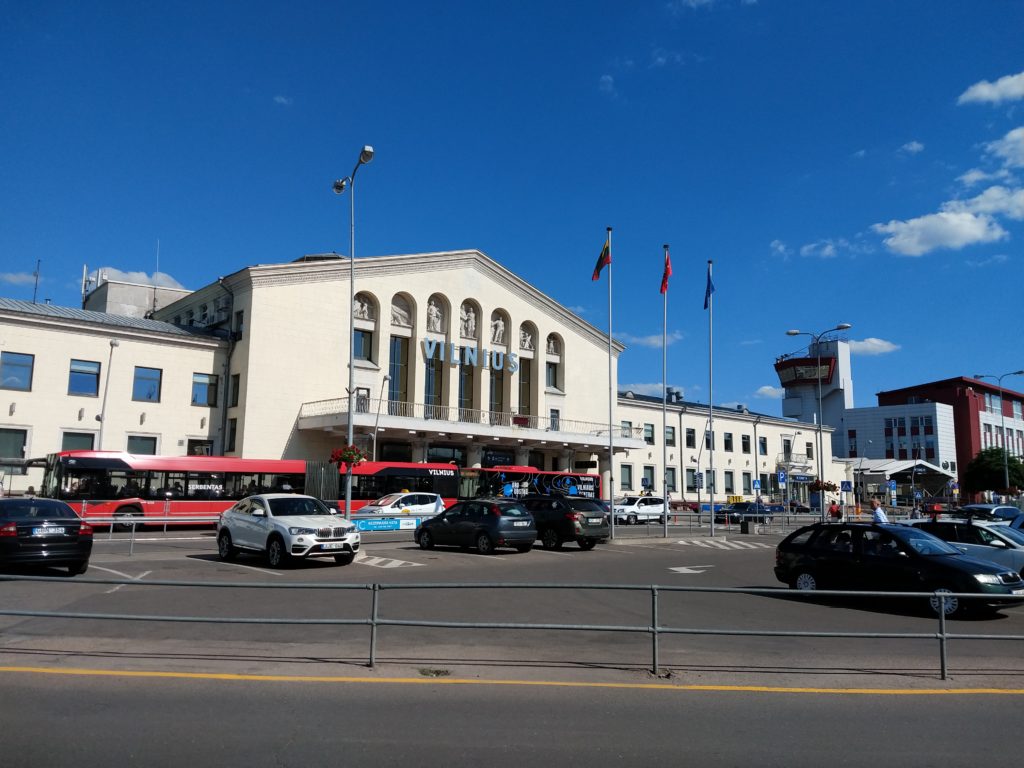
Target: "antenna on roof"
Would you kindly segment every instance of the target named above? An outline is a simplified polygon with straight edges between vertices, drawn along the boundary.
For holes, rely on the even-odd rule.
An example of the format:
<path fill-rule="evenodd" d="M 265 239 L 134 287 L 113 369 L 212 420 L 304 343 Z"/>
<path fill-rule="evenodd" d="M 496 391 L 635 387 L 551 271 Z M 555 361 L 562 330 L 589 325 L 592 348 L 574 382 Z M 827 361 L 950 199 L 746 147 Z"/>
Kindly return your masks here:
<path fill-rule="evenodd" d="M 152 305 L 151 311 L 155 313 L 157 306 L 157 286 L 156 282 L 160 269 L 159 265 L 160 251 L 160 242 L 158 237 L 156 244 L 156 269 L 153 276 L 153 282 Z"/>
<path fill-rule="evenodd" d="M 36 305 L 40 271 L 41 259 L 37 259 L 37 264 L 35 272 L 33 273 L 35 278 L 32 303 Z"/>

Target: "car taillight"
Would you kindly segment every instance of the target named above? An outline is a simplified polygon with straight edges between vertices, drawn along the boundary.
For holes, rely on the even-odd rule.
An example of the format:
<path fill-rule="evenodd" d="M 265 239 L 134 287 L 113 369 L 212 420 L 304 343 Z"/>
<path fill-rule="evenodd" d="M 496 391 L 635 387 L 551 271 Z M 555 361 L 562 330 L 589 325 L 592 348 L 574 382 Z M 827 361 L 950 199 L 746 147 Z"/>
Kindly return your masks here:
<path fill-rule="evenodd" d="M 586 516 L 581 513 L 577 512 L 567 512 L 565 515 L 566 518 L 575 522 L 582 522 Z"/>
<path fill-rule="evenodd" d="M 17 530 L 16 523 L 12 522 L 0 527 L 0 537 L 17 537 Z"/>
<path fill-rule="evenodd" d="M 79 531 L 79 536 L 92 536 L 94 531 L 93 527 L 88 523 L 83 521 L 80 526 Z"/>
<path fill-rule="evenodd" d="M 501 517 L 502 515 L 500 508 L 496 505 L 491 505 L 490 510 L 489 510 L 491 514 L 497 517 Z"/>

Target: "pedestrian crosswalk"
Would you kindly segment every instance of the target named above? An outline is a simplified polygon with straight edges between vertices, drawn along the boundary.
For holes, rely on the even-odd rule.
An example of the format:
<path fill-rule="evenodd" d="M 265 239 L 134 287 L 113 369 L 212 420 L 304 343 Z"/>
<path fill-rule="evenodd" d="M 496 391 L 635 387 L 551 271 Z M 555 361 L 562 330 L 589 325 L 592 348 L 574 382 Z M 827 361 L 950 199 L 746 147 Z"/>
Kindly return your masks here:
<path fill-rule="evenodd" d="M 680 545 L 693 546 L 708 549 L 731 550 L 754 549 L 762 548 L 765 549 L 774 549 L 776 544 L 763 542 L 754 542 L 743 540 L 733 540 L 723 539 L 704 538 L 700 539 L 686 539 L 675 542 Z"/>
<path fill-rule="evenodd" d="M 365 565 L 382 568 L 396 568 L 414 566 L 422 566 L 426 563 L 421 563 L 413 562 L 392 558 L 372 556 L 363 556 L 357 558 L 354 562 L 361 565 Z"/>

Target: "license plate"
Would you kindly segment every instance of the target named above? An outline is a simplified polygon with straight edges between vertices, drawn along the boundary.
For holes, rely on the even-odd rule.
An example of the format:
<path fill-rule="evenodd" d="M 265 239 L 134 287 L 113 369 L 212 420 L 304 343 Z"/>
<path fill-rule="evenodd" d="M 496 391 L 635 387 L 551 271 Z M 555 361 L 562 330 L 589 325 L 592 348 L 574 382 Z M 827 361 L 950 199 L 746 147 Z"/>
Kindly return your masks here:
<path fill-rule="evenodd" d="M 588 525 L 594 526 L 603 524 L 603 518 L 591 518 L 586 521 Z"/>
<path fill-rule="evenodd" d="M 513 525 L 517 527 L 525 527 L 529 525 L 528 521 L 514 521 Z"/>
<path fill-rule="evenodd" d="M 1016 589 L 1012 590 L 1012 595 L 1024 595 L 1024 589 Z"/>
<path fill-rule="evenodd" d="M 65 527 L 34 527 L 32 530 L 32 536 L 61 535 L 65 534 Z"/>
<path fill-rule="evenodd" d="M 326 550 L 330 550 L 343 549 L 345 545 L 341 542 L 330 542 L 322 544 L 322 549 Z"/>

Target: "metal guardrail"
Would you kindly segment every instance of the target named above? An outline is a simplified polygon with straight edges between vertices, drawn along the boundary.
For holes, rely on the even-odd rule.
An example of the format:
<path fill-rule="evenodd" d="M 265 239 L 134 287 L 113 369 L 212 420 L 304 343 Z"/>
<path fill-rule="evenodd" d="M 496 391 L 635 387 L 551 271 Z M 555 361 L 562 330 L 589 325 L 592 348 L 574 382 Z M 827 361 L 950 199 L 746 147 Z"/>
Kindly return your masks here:
<path fill-rule="evenodd" d="M 18 617 L 192 623 L 285 625 L 353 625 L 370 627 L 368 667 L 376 667 L 379 628 L 386 626 L 425 627 L 455 629 L 496 629 L 647 633 L 651 639 L 651 673 L 657 675 L 660 671 L 660 640 L 664 635 L 703 635 L 757 637 L 793 637 L 936 640 L 938 644 L 940 678 L 948 680 L 948 645 L 950 640 L 1024 640 L 1024 635 L 991 635 L 975 633 L 953 633 L 948 630 L 944 608 L 946 599 L 984 600 L 992 596 L 967 593 L 889 592 L 824 590 L 805 592 L 776 588 L 687 587 L 663 585 L 522 583 L 501 584 L 441 583 L 407 584 L 265 583 L 113 579 L 78 577 L 72 583 L 145 587 L 176 587 L 230 589 L 339 590 L 369 591 L 372 595 L 368 618 L 293 618 L 184 616 L 0 609 L 0 615 Z M 659 595 L 677 592 L 710 593 L 797 597 L 824 599 L 839 597 L 866 597 L 925 601 L 935 597 L 939 602 L 937 632 L 856 632 L 736 629 L 732 628 L 691 628 L 664 626 L 659 621 Z M 642 592 L 650 595 L 650 622 L 645 625 L 500 622 L 462 622 L 382 617 L 381 612 L 381 593 L 395 590 L 467 590 L 601 590 Z M 0 581 L 30 581 L 69 584 L 66 578 L 0 574 Z"/>

